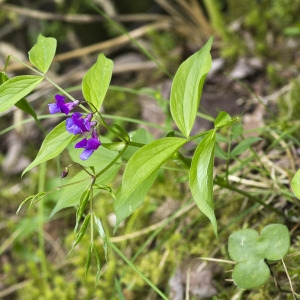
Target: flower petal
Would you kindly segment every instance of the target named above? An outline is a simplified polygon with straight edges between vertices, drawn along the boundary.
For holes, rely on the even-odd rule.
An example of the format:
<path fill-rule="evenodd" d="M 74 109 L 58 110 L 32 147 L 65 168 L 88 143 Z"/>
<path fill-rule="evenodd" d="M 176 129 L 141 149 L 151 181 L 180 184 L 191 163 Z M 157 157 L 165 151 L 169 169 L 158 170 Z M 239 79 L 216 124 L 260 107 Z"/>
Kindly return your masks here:
<path fill-rule="evenodd" d="M 78 142 L 74 147 L 77 148 L 86 148 L 87 144 L 87 140 L 85 137 L 84 139 Z"/>
<path fill-rule="evenodd" d="M 57 104 L 53 103 L 52 104 L 48 104 L 48 107 L 50 114 L 58 113 L 62 111 L 57 107 Z"/>
<path fill-rule="evenodd" d="M 90 138 L 92 139 L 87 140 L 87 148 L 90 149 L 96 150 L 101 144 L 101 143 L 98 139 L 94 138 Z"/>
<path fill-rule="evenodd" d="M 85 160 L 87 159 L 93 154 L 94 150 L 90 149 L 86 149 L 81 153 L 80 158 L 81 160 Z"/>
<path fill-rule="evenodd" d="M 55 98 L 58 104 L 59 103 L 64 103 L 66 97 L 59 94 L 57 94 L 56 93 Z"/>

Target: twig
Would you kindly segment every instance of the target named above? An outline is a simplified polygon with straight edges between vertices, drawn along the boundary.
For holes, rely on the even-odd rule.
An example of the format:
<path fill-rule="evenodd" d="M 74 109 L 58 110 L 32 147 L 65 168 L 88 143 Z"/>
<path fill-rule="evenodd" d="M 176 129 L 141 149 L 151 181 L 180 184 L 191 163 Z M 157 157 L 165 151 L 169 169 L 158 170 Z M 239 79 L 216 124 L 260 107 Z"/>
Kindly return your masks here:
<path fill-rule="evenodd" d="M 54 59 L 55 62 L 65 61 L 71 59 L 72 59 L 100 51 L 106 52 L 107 53 L 112 51 L 112 49 L 116 49 L 121 47 L 130 42 L 129 36 L 125 35 L 121 35 L 121 36 L 102 42 L 79 49 L 74 50 L 64 53 L 56 55 Z M 170 28 L 170 23 L 167 18 L 163 20 L 152 24 L 142 26 L 129 32 L 130 37 L 134 39 L 138 38 L 146 34 L 147 32 L 155 30 L 164 30 Z M 14 64 L 8 66 L 7 69 L 9 72 L 23 69 L 26 68 L 22 65 L 14 63 Z M 27 61 L 26 64 L 31 65 Z"/>
<path fill-rule="evenodd" d="M 80 14 L 77 15 L 73 14 L 65 15 L 67 14 L 53 13 L 45 12 L 9 4 L 3 4 L 0 9 L 4 10 L 16 13 L 16 14 L 25 16 L 30 18 L 42 20 L 61 21 L 69 23 L 83 23 L 102 22 L 106 20 L 101 16 L 96 15 Z M 156 21 L 164 17 L 159 14 L 128 14 L 126 15 L 121 15 L 111 16 L 114 20 L 122 22 L 143 22 Z"/>

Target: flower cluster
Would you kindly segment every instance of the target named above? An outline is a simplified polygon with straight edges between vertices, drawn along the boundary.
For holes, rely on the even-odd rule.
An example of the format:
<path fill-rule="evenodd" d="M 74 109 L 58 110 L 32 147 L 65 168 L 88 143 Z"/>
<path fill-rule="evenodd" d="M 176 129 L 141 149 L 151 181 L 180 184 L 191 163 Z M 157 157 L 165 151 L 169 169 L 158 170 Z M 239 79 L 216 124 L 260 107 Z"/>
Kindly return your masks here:
<path fill-rule="evenodd" d="M 96 122 L 91 120 L 93 116 L 91 113 L 84 117 L 81 113 L 75 112 L 71 116 L 71 117 L 66 119 L 66 130 L 70 133 L 75 135 L 80 134 L 87 132 L 92 132 L 90 140 L 85 138 L 78 142 L 75 146 L 75 148 L 82 148 L 85 150 L 81 153 L 80 157 L 82 160 L 86 160 L 92 155 L 95 150 L 97 150 L 101 143 L 97 135 L 95 128 Z M 79 100 L 72 102 L 65 103 L 65 97 L 61 95 L 55 95 L 56 103 L 48 104 L 49 110 L 51 114 L 62 112 L 68 115 L 71 110 L 75 107 L 79 105 Z"/>

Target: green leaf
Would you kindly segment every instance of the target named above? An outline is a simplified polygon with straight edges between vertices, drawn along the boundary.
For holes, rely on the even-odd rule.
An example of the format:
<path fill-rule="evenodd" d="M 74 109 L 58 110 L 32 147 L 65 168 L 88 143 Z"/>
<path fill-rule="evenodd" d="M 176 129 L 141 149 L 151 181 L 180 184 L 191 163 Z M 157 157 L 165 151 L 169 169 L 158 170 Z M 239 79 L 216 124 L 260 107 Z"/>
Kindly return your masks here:
<path fill-rule="evenodd" d="M 65 121 L 63 121 L 54 128 L 45 138 L 37 155 L 33 162 L 23 171 L 22 176 L 31 169 L 36 166 L 59 155 L 76 137 L 76 136 L 69 133 L 66 129 Z"/>
<path fill-rule="evenodd" d="M 221 111 L 218 115 L 214 122 L 214 126 L 218 128 L 224 127 L 225 126 L 232 121 L 232 119 L 229 114 L 223 111 Z"/>
<path fill-rule="evenodd" d="M 32 116 L 35 120 L 38 125 L 41 126 L 40 122 L 37 117 L 37 115 L 35 111 L 26 99 L 27 98 L 22 98 L 21 100 L 16 103 L 15 102 L 15 106 Z M 5 72 L 0 72 L 0 85 L 1 85 L 5 82 L 9 80 L 9 78 Z"/>
<path fill-rule="evenodd" d="M 232 139 L 235 139 L 243 134 L 243 124 L 242 126 L 241 122 L 237 122 L 233 124 L 231 129 L 232 135 Z"/>
<path fill-rule="evenodd" d="M 116 199 L 117 199 L 114 203 L 114 208 L 117 220 L 116 223 L 114 230 L 115 231 L 121 222 L 134 212 L 137 208 L 141 206 L 148 192 L 155 181 L 157 177 L 158 171 L 156 171 L 150 175 L 137 189 L 133 191 L 126 201 L 120 203 L 119 204 L 122 193 L 122 188 L 119 189 L 116 194 Z"/>
<path fill-rule="evenodd" d="M 189 174 L 190 187 L 194 200 L 199 208 L 210 220 L 214 230 L 217 237 L 217 223 L 216 218 L 214 213 L 213 192 L 213 174 L 214 152 L 216 135 L 215 130 L 210 130 L 204 138 L 200 142 L 195 152 L 193 157 Z"/>
<path fill-rule="evenodd" d="M 261 239 L 262 243 L 265 243 L 266 245 L 265 257 L 270 260 L 279 260 L 283 258 L 288 252 L 290 247 L 290 236 L 288 228 L 284 225 L 280 224 L 271 224 L 265 227 L 264 227 L 262 231 L 261 232 Z"/>
<path fill-rule="evenodd" d="M 239 263 L 235 265 L 233 272 L 233 278 L 235 283 L 238 287 L 246 289 L 255 288 L 265 283 L 268 279 L 270 275 L 269 268 L 265 262 L 265 259 L 272 260 L 278 260 L 283 258 L 288 252 L 290 245 L 290 237 L 289 232 L 286 226 L 279 224 L 271 224 L 265 227 L 264 227 L 260 235 L 254 229 L 244 229 L 231 234 L 228 241 L 228 252 L 231 258 Z"/>
<path fill-rule="evenodd" d="M 293 177 L 291 183 L 291 185 L 293 192 L 298 199 L 300 199 L 300 168 Z"/>
<path fill-rule="evenodd" d="M 269 268 L 264 261 L 265 260 L 262 260 L 258 262 L 255 260 L 255 262 L 251 258 L 243 263 L 238 263 L 234 268 L 232 275 L 235 285 L 236 285 L 240 288 L 246 289 L 250 289 L 258 287 L 265 283 L 268 279 L 270 275 L 270 271 Z"/>
<path fill-rule="evenodd" d="M 56 50 L 57 42 L 55 38 L 49 37 L 48 38 L 41 35 L 39 35 L 37 42 L 31 49 L 28 53 L 30 62 L 43 73 L 45 74 L 48 70 L 51 65 L 53 59 L 55 55 Z"/>
<path fill-rule="evenodd" d="M 101 273 L 101 262 L 99 253 L 95 244 L 93 246 L 93 250 L 95 255 L 97 268 L 97 272 L 95 281 L 95 285 L 97 285 L 100 279 Z"/>
<path fill-rule="evenodd" d="M 41 124 L 39 120 L 35 111 L 28 101 L 27 102 L 26 98 L 23 98 L 15 104 L 16 107 L 27 113 L 33 117 L 37 124 L 41 127 Z"/>
<path fill-rule="evenodd" d="M 230 158 L 233 158 L 241 154 L 247 150 L 251 145 L 260 140 L 261 140 L 261 138 L 255 137 L 250 137 L 241 141 L 230 153 Z"/>
<path fill-rule="evenodd" d="M 64 185 L 59 188 L 57 192 L 53 195 L 50 195 L 56 200 L 56 204 L 49 217 L 51 219 L 56 213 L 65 208 L 76 206 L 80 204 L 81 195 L 90 188 L 91 181 L 91 177 L 84 171 L 80 171 L 75 176 L 68 178 L 64 179 Z M 93 195 L 95 196 L 99 191 L 94 191 Z"/>
<path fill-rule="evenodd" d="M 181 132 L 187 137 L 188 137 L 194 124 L 199 105 L 200 105 L 200 99 L 205 79 L 211 67 L 212 60 L 211 59 L 210 51 L 213 39 L 211 37 L 204 47 L 190 57 L 181 64 L 176 73 L 172 85 L 170 99 L 170 108 L 173 119 Z"/>
<path fill-rule="evenodd" d="M 84 76 L 82 83 L 82 90 L 84 97 L 94 112 L 95 109 L 99 111 L 102 104 L 110 83 L 112 75 L 113 65 L 112 60 L 106 58 L 104 54 L 99 54 L 97 61 L 87 72 Z"/>
<path fill-rule="evenodd" d="M 102 224 L 100 219 L 94 214 L 94 221 L 96 225 L 96 228 L 98 232 L 103 243 L 103 247 L 105 255 L 106 261 L 107 259 L 107 252 L 108 248 L 107 246 L 106 235 Z"/>
<path fill-rule="evenodd" d="M 9 78 L 6 73 L 7 72 L 1 71 L 0 74 L 0 85 L 1 85 L 8 80 L 9 80 Z"/>
<path fill-rule="evenodd" d="M 71 251 L 73 250 L 76 245 L 80 242 L 83 237 L 84 236 L 90 221 L 91 216 L 90 212 L 85 218 L 82 224 L 80 229 L 76 235 L 74 241 Z"/>
<path fill-rule="evenodd" d="M 128 204 L 129 199 L 136 190 L 155 172 L 177 151 L 186 143 L 185 139 L 173 137 L 167 137 L 155 141 L 144 146 L 134 153 L 128 162 L 124 171 L 121 190 L 114 204 L 114 208 L 117 216 L 117 223 L 116 228 L 124 218 L 124 215 L 134 213 L 133 209 L 131 210 Z M 140 199 L 132 199 L 132 206 L 136 207 L 135 201 L 140 201 Z M 126 214 L 123 210 L 127 210 Z"/>
<path fill-rule="evenodd" d="M 246 262 L 249 258 L 254 259 L 257 261 L 263 260 L 265 257 L 265 244 L 261 248 L 260 237 L 257 231 L 253 229 L 244 229 L 236 232 L 230 235 L 228 241 L 228 252 L 231 258 L 232 259 L 237 262 Z"/>
<path fill-rule="evenodd" d="M 90 192 L 91 188 L 89 184 L 86 189 L 83 192 L 80 197 L 79 206 L 77 209 L 76 214 L 76 222 L 74 230 L 75 233 L 76 231 L 79 223 L 82 217 L 85 210 L 90 197 Z"/>
<path fill-rule="evenodd" d="M 227 152 L 226 152 L 221 148 L 219 144 L 215 144 L 215 156 L 218 158 L 225 160 L 229 159 L 228 158 Z"/>
<path fill-rule="evenodd" d="M 85 278 L 87 278 L 87 274 L 89 269 L 91 260 L 91 256 L 93 251 L 94 243 L 90 243 L 87 255 L 85 266 Z"/>
<path fill-rule="evenodd" d="M 0 87 L 0 112 L 5 111 L 14 105 L 19 101 L 26 96 L 43 80 L 43 76 L 25 75 L 17 76 L 10 79 L 3 83 Z"/>

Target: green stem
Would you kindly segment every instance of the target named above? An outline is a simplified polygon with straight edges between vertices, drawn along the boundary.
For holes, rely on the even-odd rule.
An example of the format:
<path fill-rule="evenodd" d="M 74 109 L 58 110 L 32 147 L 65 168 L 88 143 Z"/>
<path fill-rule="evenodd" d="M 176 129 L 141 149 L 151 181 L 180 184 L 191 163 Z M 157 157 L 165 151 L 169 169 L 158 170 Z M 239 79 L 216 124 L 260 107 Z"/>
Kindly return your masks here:
<path fill-rule="evenodd" d="M 258 203 L 264 207 L 270 210 L 283 217 L 286 219 L 286 217 L 283 212 L 264 202 L 258 198 L 253 196 L 250 194 L 246 192 L 241 190 L 230 184 L 221 178 L 217 176 L 214 181 L 214 183 L 229 190 L 239 193 L 239 194 L 244 196 L 255 203 Z"/>
<path fill-rule="evenodd" d="M 38 208 L 38 233 L 39 248 L 41 263 L 41 268 L 42 276 L 44 284 L 44 289 L 48 285 L 47 278 L 48 280 L 47 262 L 45 254 L 44 233 L 44 203 L 43 201 L 39 201 Z M 46 162 L 45 162 L 40 165 L 39 179 L 38 182 L 38 193 L 40 193 L 45 189 L 46 167 Z"/>
<path fill-rule="evenodd" d="M 95 178 L 98 178 L 100 176 L 113 166 L 122 155 L 125 151 L 129 145 L 127 143 L 124 148 L 110 163 L 97 174 L 96 174 Z"/>
<path fill-rule="evenodd" d="M 113 251 L 119 255 L 128 265 L 129 266 L 145 281 L 160 297 L 165 300 L 168 300 L 167 296 L 160 290 L 158 289 L 156 285 L 145 276 L 129 259 L 120 251 L 118 247 L 109 240 L 109 238 L 107 238 L 107 242 L 109 246 L 113 249 Z"/>
<path fill-rule="evenodd" d="M 8 56 L 8 57 L 6 61 L 4 70 L 5 72 L 8 65 L 8 61 L 9 63 L 10 58 L 12 58 L 29 69 L 41 76 L 44 77 L 44 74 L 41 72 L 40 72 L 34 68 L 33 68 L 29 65 L 24 62 L 16 57 L 12 55 Z"/>

